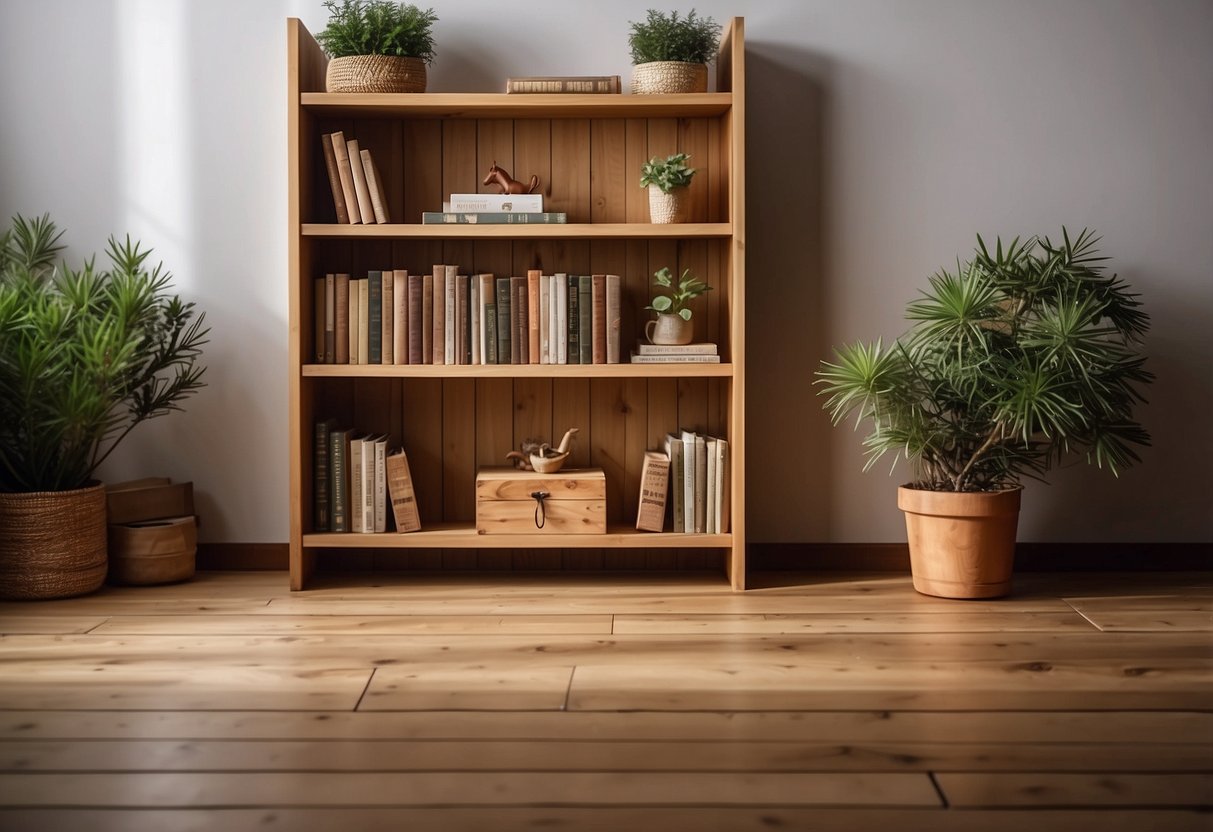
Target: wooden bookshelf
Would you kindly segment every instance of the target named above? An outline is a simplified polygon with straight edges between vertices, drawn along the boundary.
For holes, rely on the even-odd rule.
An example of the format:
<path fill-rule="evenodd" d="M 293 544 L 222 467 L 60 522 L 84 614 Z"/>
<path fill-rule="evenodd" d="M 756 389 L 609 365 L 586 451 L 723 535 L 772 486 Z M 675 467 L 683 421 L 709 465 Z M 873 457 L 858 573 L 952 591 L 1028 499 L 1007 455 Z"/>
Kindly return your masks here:
<path fill-rule="evenodd" d="M 325 57 L 299 20 L 288 20 L 290 584 L 303 590 L 322 552 L 329 564 L 346 549 L 440 552 L 444 568 L 557 569 L 579 559 L 618 568 L 722 568 L 736 590 L 745 589 L 744 297 L 744 22 L 736 17 L 726 29 L 716 67 L 718 92 L 692 95 L 325 94 Z M 624 362 L 642 332 L 655 270 L 690 268 L 714 289 L 693 303 L 696 338 L 719 344 L 721 364 L 513 365 L 315 365 L 313 279 L 332 271 L 357 275 L 385 267 L 426 274 L 435 263 L 459 264 L 461 273 L 524 274 L 527 269 L 574 274 L 609 273 L 622 276 L 621 354 Z M 581 428 L 570 467 L 600 466 L 606 472 L 608 533 L 601 535 L 478 535 L 475 531 L 474 481 L 477 467 L 503 464 L 504 454 L 528 437 L 558 438 L 570 425 Z M 408 450 L 424 530 L 410 534 L 317 534 L 312 527 L 312 441 L 315 422 L 328 417 L 364 431 L 389 434 L 390 445 Z M 730 526 L 727 534 L 642 533 L 633 530 L 644 452 L 681 427 L 730 440 Z M 420 225 L 422 211 L 438 211 L 450 192 L 480 192 L 482 175 L 495 160 L 519 178 L 540 175 L 547 211 L 566 212 L 570 222 L 560 225 Z M 392 224 L 338 225 L 319 143 L 322 135 L 339 129 L 373 153 L 384 181 Z M 698 172 L 691 187 L 690 223 L 650 225 L 645 191 L 638 187 L 640 165 L 650 157 L 687 151 Z"/>

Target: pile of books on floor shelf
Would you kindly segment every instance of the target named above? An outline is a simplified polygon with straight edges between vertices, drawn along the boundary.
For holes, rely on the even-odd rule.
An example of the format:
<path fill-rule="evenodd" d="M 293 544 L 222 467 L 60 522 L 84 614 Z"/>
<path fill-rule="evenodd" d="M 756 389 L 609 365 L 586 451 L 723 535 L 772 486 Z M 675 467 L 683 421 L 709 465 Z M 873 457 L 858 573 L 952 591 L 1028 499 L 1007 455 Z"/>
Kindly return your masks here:
<path fill-rule="evenodd" d="M 385 224 L 391 221 L 386 194 L 381 176 L 369 150 L 360 148 L 357 139 L 346 139 L 342 131 L 321 135 L 321 143 L 338 223 L 345 224 Z"/>
<path fill-rule="evenodd" d="M 338 428 L 336 419 L 329 418 L 315 424 L 313 464 L 313 531 L 318 532 L 345 532 L 372 533 L 389 531 L 388 502 L 395 531 L 409 532 L 421 529 L 415 494 L 406 454 L 402 448 L 388 453 L 386 435 L 368 435 L 352 428 Z"/>
<path fill-rule="evenodd" d="M 721 534 L 729 531 L 729 445 L 726 439 L 699 434 L 688 430 L 667 434 L 663 451 L 650 451 L 646 453 L 642 470 L 640 495 L 636 529 L 661 533 L 665 528 L 667 500 L 671 504 L 672 530 L 676 533 Z"/>
<path fill-rule="evenodd" d="M 321 364 L 440 364 L 452 365 L 507 364 L 616 364 L 620 362 L 620 306 L 621 278 L 617 275 L 544 275 L 538 270 L 529 270 L 526 276 L 460 275 L 456 266 L 434 265 L 432 274 L 418 275 L 402 270 L 369 271 L 366 278 L 352 278 L 347 274 L 329 274 L 314 281 L 315 362 Z"/>
<path fill-rule="evenodd" d="M 542 194 L 452 194 L 449 201 L 443 202 L 442 212 L 422 212 L 422 224 L 567 224 L 567 212 L 544 212 Z"/>

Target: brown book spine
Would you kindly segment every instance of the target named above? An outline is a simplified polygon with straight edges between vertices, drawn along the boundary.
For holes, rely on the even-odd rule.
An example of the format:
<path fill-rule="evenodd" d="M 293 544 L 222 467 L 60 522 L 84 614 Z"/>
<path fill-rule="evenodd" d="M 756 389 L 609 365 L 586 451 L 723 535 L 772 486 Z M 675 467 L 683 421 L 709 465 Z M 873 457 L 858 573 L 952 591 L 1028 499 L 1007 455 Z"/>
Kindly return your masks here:
<path fill-rule="evenodd" d="M 337 222 L 346 224 L 350 222 L 349 215 L 346 204 L 331 134 L 324 134 L 321 138 L 321 145 L 334 204 Z"/>
<path fill-rule="evenodd" d="M 335 364 L 350 364 L 349 293 L 349 275 L 340 273 L 335 275 L 335 290 L 334 294 L 335 302 L 334 328 L 335 336 Z"/>
<path fill-rule="evenodd" d="M 358 287 L 358 359 L 360 365 L 370 364 L 370 304 L 369 279 L 361 278 L 351 283 L 356 283 Z"/>
<path fill-rule="evenodd" d="M 541 293 L 540 282 L 542 278 L 542 270 L 527 270 L 527 300 L 526 305 L 528 348 L 528 363 L 536 364 L 540 363 L 541 349 Z"/>
<path fill-rule="evenodd" d="M 511 318 L 511 364 L 527 364 L 528 337 L 526 321 L 527 293 L 527 282 L 525 277 L 515 276 L 510 278 L 511 294 L 510 310 Z"/>
<path fill-rule="evenodd" d="M 314 279 L 313 305 L 314 347 L 314 363 L 324 363 L 327 334 L 326 317 L 326 304 L 327 300 L 326 285 L 326 277 L 319 277 Z"/>
<path fill-rule="evenodd" d="M 422 359 L 420 363 L 433 364 L 433 329 L 434 279 L 433 275 L 424 275 L 422 289 L 422 312 L 421 317 Z"/>
<path fill-rule="evenodd" d="M 406 270 L 393 270 L 392 308 L 393 326 L 392 340 L 393 344 L 392 352 L 393 363 L 399 365 L 408 364 L 408 274 Z"/>
<path fill-rule="evenodd" d="M 592 347 L 592 364 L 607 364 L 607 320 L 606 297 L 606 275 L 596 273 L 592 278 L 592 323 L 591 327 Z"/>
<path fill-rule="evenodd" d="M 374 224 L 376 220 L 363 165 L 362 165 L 359 144 L 356 139 L 348 139 L 347 144 L 347 151 L 351 166 L 355 192 L 361 219 L 364 224 Z"/>
<path fill-rule="evenodd" d="M 383 270 L 380 275 L 381 287 L 380 300 L 381 304 L 380 337 L 380 363 L 385 365 L 394 364 L 394 305 L 394 283 L 393 270 Z"/>
<path fill-rule="evenodd" d="M 388 491 L 397 532 L 403 533 L 421 530 L 421 526 L 414 487 L 406 455 L 403 449 L 388 456 L 386 462 L 386 474 Z"/>
<path fill-rule="evenodd" d="M 408 318 L 408 364 L 424 364 L 422 356 L 423 339 L 422 310 L 423 284 L 424 280 L 422 275 L 408 275 L 408 282 L 407 314 Z"/>
<path fill-rule="evenodd" d="M 385 224 L 390 222 L 387 206 L 387 201 L 385 193 L 370 151 L 362 148 L 360 155 L 368 187 L 368 191 L 376 223 Z"/>
<path fill-rule="evenodd" d="M 643 531 L 663 532 L 664 526 L 669 479 L 670 459 L 665 453 L 650 451 L 645 453 L 642 470 L 636 528 Z"/>
<path fill-rule="evenodd" d="M 353 171 L 346 141 L 342 130 L 330 134 L 331 143 L 338 169 L 340 183 L 349 222 L 353 224 L 357 224 L 363 221 L 359 212 L 358 203 L 353 176 Z"/>
<path fill-rule="evenodd" d="M 444 362 L 450 366 L 459 363 L 456 354 L 456 338 L 458 321 L 456 295 L 457 285 L 457 266 L 447 265 L 445 269 L 445 298 L 444 345 Z"/>
<path fill-rule="evenodd" d="M 333 364 L 336 360 L 335 324 L 336 318 L 336 280 L 334 274 L 327 274 L 325 278 L 325 338 L 324 353 L 319 363 Z"/>
<path fill-rule="evenodd" d="M 468 364 L 469 339 L 470 335 L 468 308 L 469 286 L 469 279 L 467 275 L 457 275 L 455 289 L 456 315 L 456 330 L 455 363 L 460 364 Z"/>
<path fill-rule="evenodd" d="M 620 352 L 621 322 L 621 279 L 619 275 L 606 275 L 606 359 L 608 364 L 618 364 L 621 360 Z"/>
<path fill-rule="evenodd" d="M 436 263 L 433 267 L 433 298 L 432 325 L 433 329 L 432 338 L 432 358 L 431 363 L 439 365 L 445 364 L 445 333 L 446 311 L 445 307 L 446 293 L 446 266 Z"/>

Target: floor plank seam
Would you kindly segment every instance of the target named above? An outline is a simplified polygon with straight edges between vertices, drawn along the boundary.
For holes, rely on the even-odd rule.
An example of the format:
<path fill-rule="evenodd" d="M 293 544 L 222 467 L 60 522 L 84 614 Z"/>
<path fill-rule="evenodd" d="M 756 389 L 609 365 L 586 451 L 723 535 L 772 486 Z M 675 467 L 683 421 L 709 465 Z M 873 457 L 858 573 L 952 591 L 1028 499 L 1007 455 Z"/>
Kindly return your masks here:
<path fill-rule="evenodd" d="M 378 667 L 373 667 L 368 677 L 365 685 L 358 699 L 353 708 L 353 712 L 358 712 L 369 690 Z"/>
<path fill-rule="evenodd" d="M 1063 597 L 1059 599 L 1069 606 L 1081 617 L 1089 623 L 1099 632 L 1106 632 L 1098 623 L 1076 606 L 1068 599 Z"/>
<path fill-rule="evenodd" d="M 927 775 L 939 798 L 944 809 L 950 809 L 950 804 L 948 798 L 938 780 L 934 771 L 928 771 Z"/>
<path fill-rule="evenodd" d="M 571 697 L 571 692 L 575 675 L 578 667 L 575 664 L 570 671 L 568 683 L 563 701 L 560 708 L 560 711 L 565 712 L 569 712 L 569 705 Z"/>

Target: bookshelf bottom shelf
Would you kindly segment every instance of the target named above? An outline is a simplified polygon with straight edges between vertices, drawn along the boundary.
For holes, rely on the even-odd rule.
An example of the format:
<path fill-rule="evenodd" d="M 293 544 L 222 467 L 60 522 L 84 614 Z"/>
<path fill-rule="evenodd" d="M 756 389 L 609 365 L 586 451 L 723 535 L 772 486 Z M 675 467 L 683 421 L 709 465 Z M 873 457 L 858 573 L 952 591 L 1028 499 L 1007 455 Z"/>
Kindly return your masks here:
<path fill-rule="evenodd" d="M 406 534 L 390 533 L 371 534 L 353 533 L 316 533 L 303 535 L 302 545 L 307 548 L 470 548 L 474 549 L 561 548 L 728 548 L 732 546 L 732 534 L 718 534 L 653 533 L 641 532 L 625 527 L 613 528 L 604 534 L 569 535 L 545 534 L 504 535 L 478 534 L 473 526 L 464 524 L 455 525 L 445 524 Z"/>

